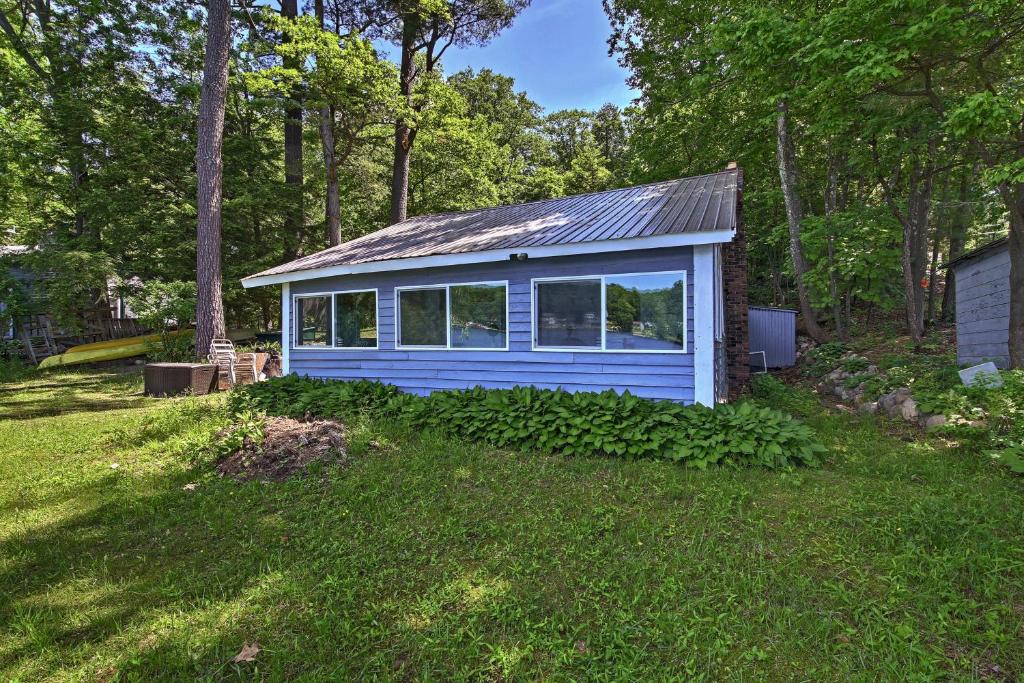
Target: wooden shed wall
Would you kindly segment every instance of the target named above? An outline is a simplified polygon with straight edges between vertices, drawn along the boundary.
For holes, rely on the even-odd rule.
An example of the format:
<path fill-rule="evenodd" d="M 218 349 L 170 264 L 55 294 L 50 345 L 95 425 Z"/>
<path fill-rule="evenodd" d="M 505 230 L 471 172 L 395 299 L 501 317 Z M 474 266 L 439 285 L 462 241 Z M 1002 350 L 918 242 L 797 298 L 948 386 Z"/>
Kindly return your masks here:
<path fill-rule="evenodd" d="M 532 385 L 542 388 L 576 391 L 627 390 L 642 397 L 694 402 L 693 248 L 678 248 L 552 258 L 357 275 L 296 282 L 291 285 L 291 295 L 377 288 L 379 350 L 290 349 L 290 372 L 314 377 L 349 380 L 367 378 L 395 385 L 406 391 L 422 394 L 435 390 L 478 387 L 509 388 L 518 385 Z M 686 270 L 687 276 L 688 353 L 553 352 L 532 350 L 531 278 L 667 271 Z M 484 281 L 509 280 L 509 351 L 395 350 L 395 287 Z"/>
<path fill-rule="evenodd" d="M 974 364 L 992 360 L 1001 368 L 1008 367 L 1009 278 L 1009 249 L 1004 248 L 983 254 L 955 266 L 956 289 L 957 355 L 959 364 Z"/>

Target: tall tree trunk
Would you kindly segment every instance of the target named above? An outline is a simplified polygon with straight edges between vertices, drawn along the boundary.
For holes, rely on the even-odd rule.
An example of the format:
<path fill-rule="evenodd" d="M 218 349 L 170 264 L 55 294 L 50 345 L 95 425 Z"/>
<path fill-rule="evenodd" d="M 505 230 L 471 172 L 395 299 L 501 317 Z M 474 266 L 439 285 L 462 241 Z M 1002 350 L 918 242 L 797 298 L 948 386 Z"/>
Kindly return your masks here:
<path fill-rule="evenodd" d="M 1006 203 L 1010 219 L 1009 248 L 1010 264 L 1009 287 L 1009 359 L 1011 368 L 1024 368 L 1024 183 L 1004 183 L 1000 188 L 1000 193 Z"/>
<path fill-rule="evenodd" d="M 918 347 L 922 342 L 924 334 L 925 288 L 922 284 L 926 274 L 927 262 L 928 227 L 931 210 L 933 185 L 933 166 L 936 149 L 936 142 L 929 139 L 926 158 L 923 163 L 916 155 L 912 161 L 910 177 L 910 195 L 908 203 L 908 218 L 905 228 L 904 253 L 905 285 L 908 300 L 907 305 L 908 324 L 912 338 Z"/>
<path fill-rule="evenodd" d="M 828 223 L 827 252 L 829 267 L 829 285 L 832 313 L 837 337 L 843 341 L 848 340 L 844 322 L 837 278 L 837 270 L 835 260 L 834 237 L 835 230 L 834 215 L 838 209 L 839 195 L 839 179 L 840 167 L 845 165 L 845 159 L 838 155 L 829 155 L 827 185 L 825 199 L 825 212 Z"/>
<path fill-rule="evenodd" d="M 327 235 L 330 246 L 337 246 L 341 241 L 340 218 L 340 197 L 337 173 L 338 169 L 335 148 L 334 111 L 330 106 L 324 105 L 319 108 L 319 128 L 325 164 L 326 184 L 326 199 L 325 212 L 327 228 Z M 315 13 L 321 29 L 325 30 L 325 23 L 324 0 L 315 0 Z"/>
<path fill-rule="evenodd" d="M 393 171 L 391 194 L 391 205 L 390 220 L 391 224 L 403 222 L 407 217 L 411 150 L 417 131 L 409 126 L 408 120 L 400 119 L 395 124 Z M 403 18 L 403 29 L 401 51 L 400 80 L 400 90 L 406 101 L 407 106 L 412 107 L 414 82 L 416 77 L 415 52 L 419 18 L 414 12 L 408 12 Z"/>
<path fill-rule="evenodd" d="M 800 312 L 804 319 L 807 330 L 811 337 L 820 342 L 826 341 L 828 337 L 817 321 L 816 313 L 811 306 L 805 280 L 807 269 L 801 242 L 802 207 L 797 187 L 798 180 L 794 146 L 789 129 L 787 104 L 783 101 L 778 104 L 777 133 L 778 166 L 785 203 L 789 232 L 790 253 L 793 262 Z"/>
<path fill-rule="evenodd" d="M 949 230 L 949 248 L 947 260 L 957 259 L 963 252 L 967 233 L 972 220 L 972 205 L 969 200 L 969 190 L 977 171 L 977 164 L 970 164 L 961 177 L 958 198 L 958 207 Z M 947 269 L 940 315 L 941 320 L 948 322 L 953 320 L 955 311 L 955 299 L 956 281 L 953 269 Z"/>
<path fill-rule="evenodd" d="M 292 89 L 285 112 L 284 135 L 284 150 L 285 182 L 288 189 L 289 202 L 285 216 L 285 257 L 289 260 L 297 256 L 302 242 L 304 225 L 303 194 L 303 122 L 302 91 L 297 87 Z M 282 0 L 281 11 L 282 16 L 288 19 L 295 19 L 298 15 L 298 0 Z M 286 68 L 298 69 L 302 66 L 290 58 L 283 61 Z"/>
<path fill-rule="evenodd" d="M 874 152 L 876 169 L 884 197 L 892 212 L 903 228 L 902 263 L 905 304 L 905 312 L 907 327 L 916 348 L 920 348 L 923 338 L 925 290 L 921 283 L 927 271 L 927 228 L 931 209 L 936 143 L 934 139 L 928 139 L 926 157 L 923 163 L 918 150 L 912 154 L 908 184 L 908 194 L 906 212 L 901 210 L 895 199 L 893 189 L 883 175 L 876 143 L 872 145 Z"/>
<path fill-rule="evenodd" d="M 221 255 L 222 189 L 223 162 L 222 156 L 225 110 L 231 38 L 230 11 L 228 0 L 208 0 L 208 27 L 203 79 L 198 119 L 196 165 L 197 171 L 197 325 L 195 344 L 197 357 L 206 356 L 212 339 L 225 336 L 224 310 L 222 296 Z"/>
<path fill-rule="evenodd" d="M 932 249 L 929 268 L 928 281 L 926 322 L 931 323 L 935 321 L 935 302 L 936 280 L 941 244 L 946 231 L 949 198 L 948 194 L 949 184 L 949 173 L 944 178 L 940 198 L 939 208 L 932 233 Z"/>

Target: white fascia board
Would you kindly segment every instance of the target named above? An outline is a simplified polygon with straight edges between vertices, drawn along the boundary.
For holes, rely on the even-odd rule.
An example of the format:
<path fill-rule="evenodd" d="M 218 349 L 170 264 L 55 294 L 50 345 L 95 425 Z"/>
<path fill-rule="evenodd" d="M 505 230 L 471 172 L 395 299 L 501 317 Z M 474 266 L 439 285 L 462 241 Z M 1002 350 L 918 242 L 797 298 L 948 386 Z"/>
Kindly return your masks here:
<path fill-rule="evenodd" d="M 732 230 L 664 235 L 627 239 L 583 242 L 549 246 L 525 247 L 399 259 L 356 264 L 332 266 L 264 276 L 253 276 L 240 280 L 245 289 L 338 276 L 483 263 L 507 261 L 513 254 L 526 253 L 531 259 L 660 248 L 664 248 L 730 242 L 736 233 Z"/>

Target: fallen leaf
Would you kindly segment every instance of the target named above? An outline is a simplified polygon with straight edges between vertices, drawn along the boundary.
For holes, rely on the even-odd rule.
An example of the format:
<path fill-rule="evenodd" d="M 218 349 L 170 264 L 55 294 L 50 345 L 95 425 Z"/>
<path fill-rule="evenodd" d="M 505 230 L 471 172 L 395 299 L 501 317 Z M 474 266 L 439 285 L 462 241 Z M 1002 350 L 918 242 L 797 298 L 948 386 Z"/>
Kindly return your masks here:
<path fill-rule="evenodd" d="M 588 648 L 586 643 L 582 640 L 578 640 L 575 644 L 575 648 L 578 652 L 583 653 L 588 652 Z"/>
<path fill-rule="evenodd" d="M 196 490 L 198 484 L 194 483 L 190 483 L 183 486 L 183 490 L 189 492 Z"/>
<path fill-rule="evenodd" d="M 232 663 L 253 662 L 258 654 L 261 650 L 259 643 L 254 641 L 252 644 L 244 643 L 240 652 L 232 659 Z"/>

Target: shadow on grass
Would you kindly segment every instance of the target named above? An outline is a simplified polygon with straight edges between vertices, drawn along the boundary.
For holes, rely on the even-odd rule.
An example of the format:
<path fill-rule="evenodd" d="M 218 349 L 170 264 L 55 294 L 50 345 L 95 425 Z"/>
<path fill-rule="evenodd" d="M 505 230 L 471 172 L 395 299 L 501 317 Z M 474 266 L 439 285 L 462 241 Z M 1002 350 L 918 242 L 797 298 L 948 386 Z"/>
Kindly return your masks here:
<path fill-rule="evenodd" d="M 0 639 L 22 636 L 23 642 L 11 648 L 0 647 L 0 670 L 33 659 L 26 680 L 47 678 L 60 671 L 61 662 L 42 656 L 48 651 L 97 647 L 161 612 L 186 613 L 215 596 L 218 603 L 237 599 L 266 568 L 267 556 L 276 549 L 266 546 L 251 552 L 238 552 L 238 547 L 221 527 L 223 491 L 212 491 L 217 505 L 200 499 L 205 494 L 183 491 L 183 485 L 201 474 L 193 470 L 143 483 L 155 489 L 154 494 L 126 499 L 118 494 L 108 495 L 118 475 L 72 489 L 68 496 L 90 497 L 106 487 L 108 496 L 101 504 L 53 524 L 37 527 L 6 540 L 4 553 L 9 558 L 0 574 Z M 261 539 L 277 539 L 256 514 L 246 518 L 247 532 Z M 233 501 L 245 505 L 259 502 L 237 498 Z M 61 501 L 47 501 L 46 507 L 61 506 Z"/>
<path fill-rule="evenodd" d="M 144 406 L 144 397 L 139 388 L 139 374 L 133 367 L 122 371 L 102 374 L 59 371 L 45 373 L 27 381 L 0 386 L 0 419 L 25 420 L 64 414 L 99 412 Z"/>

